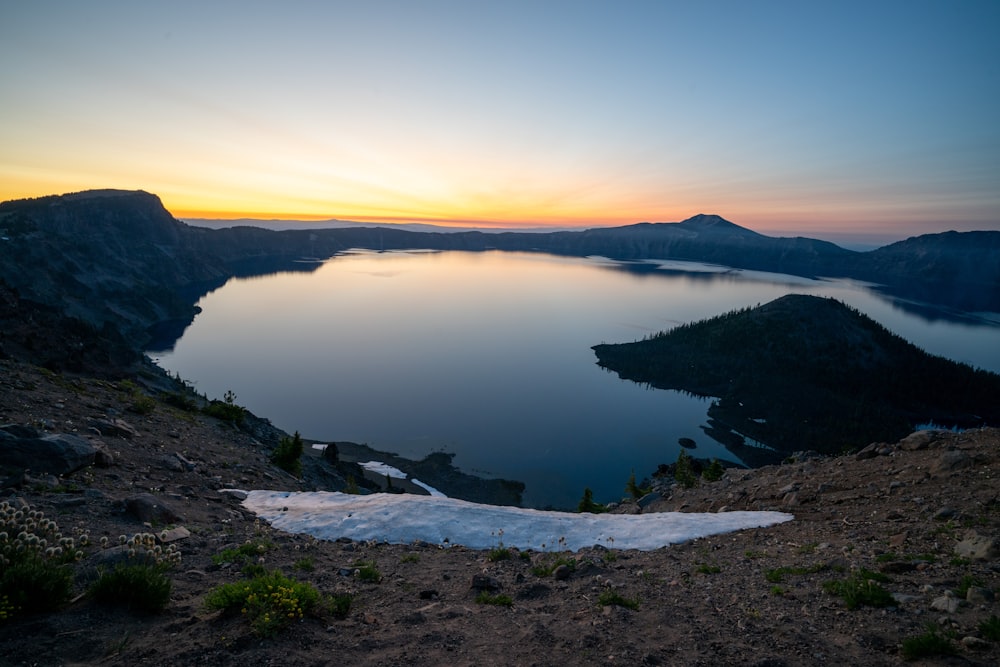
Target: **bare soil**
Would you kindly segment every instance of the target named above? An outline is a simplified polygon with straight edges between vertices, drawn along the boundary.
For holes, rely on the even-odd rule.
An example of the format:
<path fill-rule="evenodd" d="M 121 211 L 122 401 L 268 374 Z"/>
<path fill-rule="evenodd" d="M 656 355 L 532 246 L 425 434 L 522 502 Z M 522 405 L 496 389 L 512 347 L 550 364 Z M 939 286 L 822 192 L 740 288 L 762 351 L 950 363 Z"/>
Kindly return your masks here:
<path fill-rule="evenodd" d="M 72 602 L 51 614 L 19 615 L 0 624 L 0 665 L 425 665 L 900 665 L 902 641 L 925 633 L 929 622 L 951 639 L 957 655 L 922 659 L 914 664 L 997 665 L 1000 645 L 982 639 L 979 623 L 999 613 L 1000 563 L 995 553 L 979 560 L 955 555 L 955 547 L 973 532 L 986 538 L 1000 538 L 1000 429 L 924 434 L 856 456 L 801 461 L 749 471 L 733 469 L 720 481 L 674 491 L 641 511 L 710 511 L 773 508 L 794 513 L 795 520 L 778 526 L 726 534 L 648 552 L 594 548 L 575 553 L 528 553 L 491 561 L 490 552 L 434 546 L 325 542 L 272 530 L 219 490 L 227 488 L 297 490 L 311 486 L 270 465 L 268 447 L 221 421 L 158 403 L 148 415 L 128 412 L 135 396 L 119 383 L 50 372 L 12 360 L 0 361 L 0 424 L 28 424 L 101 440 L 116 458 L 112 467 L 88 468 L 58 480 L 31 476 L 2 490 L 2 499 L 41 509 L 66 532 L 85 528 L 93 541 L 168 527 L 144 524 L 123 511 L 124 498 L 150 492 L 177 511 L 190 536 L 178 542 L 184 559 L 169 572 L 174 585 L 169 605 L 159 614 L 143 615 L 93 602 L 81 583 Z M 239 565 L 216 564 L 212 557 L 251 540 L 265 544 L 259 563 L 313 584 L 323 593 L 350 593 L 354 600 L 347 618 L 305 617 L 271 639 L 255 636 L 245 618 L 206 609 L 204 595 L 215 586 L 244 578 Z M 884 573 L 898 601 L 891 607 L 848 609 L 843 599 L 824 590 L 824 582 L 844 579 L 861 568 Z M 476 603 L 475 574 L 494 578 L 511 606 Z M 99 436 L 89 426 L 94 418 L 123 418 L 138 434 L 127 438 Z M 951 611 L 939 608 L 948 592 L 971 585 L 979 594 Z M 536 574 L 537 567 L 559 559 L 571 559 L 575 565 L 566 578 Z M 360 580 L 357 562 L 374 561 L 382 577 L 377 583 Z M 635 609 L 599 603 L 607 590 L 638 604 Z M 638 512 L 638 504 L 628 500 L 617 511 Z M 193 465 L 178 470 L 176 452 Z M 80 568 L 99 555 L 94 545 Z"/>

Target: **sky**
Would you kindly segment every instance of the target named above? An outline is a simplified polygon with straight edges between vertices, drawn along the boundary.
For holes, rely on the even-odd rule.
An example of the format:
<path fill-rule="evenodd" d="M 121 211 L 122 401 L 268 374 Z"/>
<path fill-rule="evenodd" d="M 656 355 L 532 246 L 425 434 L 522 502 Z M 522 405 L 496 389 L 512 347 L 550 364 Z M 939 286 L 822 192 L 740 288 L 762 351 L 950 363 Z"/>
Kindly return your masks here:
<path fill-rule="evenodd" d="M 408 494 L 387 494 L 353 495 L 336 492 L 228 491 L 245 497 L 243 505 L 276 528 L 291 533 L 304 533 L 320 539 L 333 540 L 344 537 L 354 540 L 406 544 L 420 541 L 443 546 L 463 545 L 469 548 L 484 550 L 503 546 L 540 551 L 576 551 L 596 545 L 618 549 L 650 550 L 706 536 L 752 528 L 766 527 L 792 520 L 794 515 L 772 511 L 741 511 L 709 513 L 655 512 L 638 515 L 570 513 L 487 505 L 449 498 Z"/>
<path fill-rule="evenodd" d="M 157 194 L 176 217 L 327 219 L 496 226 L 604 226 L 646 221 L 679 221 L 698 213 L 714 213 L 762 233 L 897 238 L 943 230 L 1000 229 L 1000 2 L 994 0 L 734 1 L 593 2 L 588 0 L 344 2 L 90 0 L 79 2 L 0 2 L 0 200 L 103 188 L 141 189 Z"/>

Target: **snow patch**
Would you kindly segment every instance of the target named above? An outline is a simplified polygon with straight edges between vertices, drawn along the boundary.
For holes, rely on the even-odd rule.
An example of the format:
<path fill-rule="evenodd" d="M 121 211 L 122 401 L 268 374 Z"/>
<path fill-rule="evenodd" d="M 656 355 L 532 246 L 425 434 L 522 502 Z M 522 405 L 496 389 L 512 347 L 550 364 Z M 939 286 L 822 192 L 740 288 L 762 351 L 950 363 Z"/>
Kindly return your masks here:
<path fill-rule="evenodd" d="M 250 491 L 243 505 L 276 528 L 292 533 L 305 533 L 320 539 L 333 540 L 344 537 L 361 541 L 371 540 L 400 544 L 422 541 L 442 545 L 462 545 L 474 549 L 489 549 L 500 545 L 542 551 L 574 551 L 596 545 L 619 549 L 651 550 L 705 536 L 745 529 L 769 526 L 791 520 L 793 516 L 787 513 L 742 511 L 718 513 L 686 513 L 670 512 L 633 515 L 570 513 L 478 504 L 451 498 L 405 494 L 374 494 L 362 496 L 332 492 L 284 492 L 256 490 Z"/>

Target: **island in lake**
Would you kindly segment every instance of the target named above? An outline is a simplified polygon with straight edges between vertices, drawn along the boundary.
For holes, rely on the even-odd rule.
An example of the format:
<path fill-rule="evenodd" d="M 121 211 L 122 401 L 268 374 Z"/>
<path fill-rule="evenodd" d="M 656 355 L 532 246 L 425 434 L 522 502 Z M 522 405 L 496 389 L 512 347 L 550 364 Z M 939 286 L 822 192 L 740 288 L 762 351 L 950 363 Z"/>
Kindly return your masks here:
<path fill-rule="evenodd" d="M 861 313 L 833 299 L 790 294 L 769 303 L 674 328 L 632 343 L 594 345 L 599 365 L 617 373 L 622 378 L 664 389 L 680 390 L 717 399 L 710 407 L 707 432 L 752 466 L 766 463 L 803 449 L 832 455 L 877 441 L 896 441 L 923 423 L 963 427 L 1000 424 L 1000 375 L 928 354 Z"/>

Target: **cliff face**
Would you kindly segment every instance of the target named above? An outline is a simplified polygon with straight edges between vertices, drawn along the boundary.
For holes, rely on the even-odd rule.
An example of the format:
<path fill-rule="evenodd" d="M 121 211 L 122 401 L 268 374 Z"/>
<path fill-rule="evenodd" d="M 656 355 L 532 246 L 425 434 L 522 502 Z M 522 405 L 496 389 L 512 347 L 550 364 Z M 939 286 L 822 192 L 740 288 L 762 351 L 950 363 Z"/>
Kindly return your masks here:
<path fill-rule="evenodd" d="M 0 276 L 25 299 L 59 307 L 64 314 L 100 326 L 107 322 L 132 335 L 157 321 L 194 316 L 193 304 L 182 299 L 177 289 L 195 282 L 224 281 L 229 272 L 212 252 L 192 241 L 190 228 L 172 218 L 155 196 L 144 192 L 99 191 L 0 204 L 0 227 L 7 230 L 0 261 Z"/>

